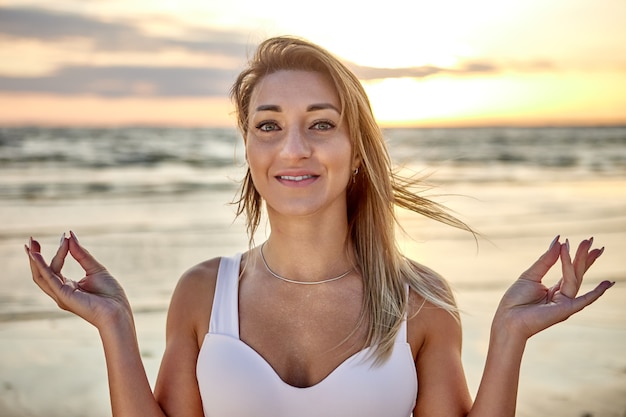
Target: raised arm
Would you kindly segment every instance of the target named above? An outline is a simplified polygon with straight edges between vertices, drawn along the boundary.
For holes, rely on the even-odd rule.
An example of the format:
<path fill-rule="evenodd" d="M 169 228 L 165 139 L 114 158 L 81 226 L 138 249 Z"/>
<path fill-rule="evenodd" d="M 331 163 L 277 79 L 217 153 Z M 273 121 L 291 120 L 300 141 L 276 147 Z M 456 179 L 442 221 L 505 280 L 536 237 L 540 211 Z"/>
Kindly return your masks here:
<path fill-rule="evenodd" d="M 569 243 L 561 244 L 557 238 L 547 251 L 509 288 L 503 297 L 493 319 L 488 353 L 482 380 L 473 405 L 468 391 L 461 361 L 461 326 L 452 316 L 442 309 L 426 304 L 409 322 L 410 334 L 417 338 L 412 343 L 418 347 L 415 364 L 419 381 L 419 392 L 415 409 L 413 413 L 414 417 L 506 417 L 515 415 L 521 361 L 527 340 L 533 335 L 567 318 L 597 300 L 613 284 L 607 281 L 600 283 L 594 290 L 577 297 L 584 274 L 602 253 L 602 249 L 591 249 L 592 239 L 583 241 L 579 246 L 573 262 L 569 256 Z M 563 278 L 552 288 L 545 287 L 541 282 L 544 276 L 560 257 Z"/>
<path fill-rule="evenodd" d="M 98 330 L 102 340 L 106 359 L 113 416 L 118 417 L 152 416 L 157 417 L 165 416 L 154 397 L 151 390 L 140 355 L 131 307 L 122 288 L 103 266 L 96 261 L 79 243 L 73 232 L 68 240 L 63 237 L 59 248 L 49 265 L 44 261 L 39 243 L 31 238 L 29 245 L 25 247 L 30 263 L 33 279 L 38 286 L 57 303 L 60 308 L 72 312 L 94 325 Z M 78 281 L 74 281 L 63 276 L 61 272 L 66 257 L 69 252 L 85 271 L 85 277 Z"/>
<path fill-rule="evenodd" d="M 568 241 L 561 245 L 557 236 L 546 252 L 507 290 L 496 311 L 492 324 L 490 341 L 484 373 L 475 401 L 469 416 L 474 417 L 495 416 L 499 417 L 514 416 L 515 412 L 521 362 L 526 342 L 531 336 L 551 326 L 564 320 L 597 300 L 613 283 L 604 281 L 587 293 L 577 296 L 584 274 L 602 253 L 603 249 L 591 249 L 593 239 L 585 240 L 580 243 L 573 261 L 570 257 Z M 548 288 L 542 284 L 543 277 L 555 264 L 560 257 L 561 262 L 562 278 L 554 287 Z"/>

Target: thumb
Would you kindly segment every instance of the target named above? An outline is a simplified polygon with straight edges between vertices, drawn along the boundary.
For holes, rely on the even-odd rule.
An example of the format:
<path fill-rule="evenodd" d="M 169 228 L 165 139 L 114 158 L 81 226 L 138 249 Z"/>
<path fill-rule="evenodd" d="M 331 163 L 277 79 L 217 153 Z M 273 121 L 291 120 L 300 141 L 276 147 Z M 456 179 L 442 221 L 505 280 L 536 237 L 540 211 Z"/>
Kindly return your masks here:
<path fill-rule="evenodd" d="M 80 289 L 84 291 L 92 294 L 107 295 L 113 295 L 111 287 L 110 289 L 110 284 L 106 278 L 106 277 L 90 275 L 80 280 L 77 284 Z"/>
<path fill-rule="evenodd" d="M 102 265 L 84 248 L 80 244 L 74 232 L 70 231 L 69 250 L 72 256 L 81 266 L 84 270 L 87 276 L 92 275 L 98 272 L 104 271 L 106 268 Z"/>

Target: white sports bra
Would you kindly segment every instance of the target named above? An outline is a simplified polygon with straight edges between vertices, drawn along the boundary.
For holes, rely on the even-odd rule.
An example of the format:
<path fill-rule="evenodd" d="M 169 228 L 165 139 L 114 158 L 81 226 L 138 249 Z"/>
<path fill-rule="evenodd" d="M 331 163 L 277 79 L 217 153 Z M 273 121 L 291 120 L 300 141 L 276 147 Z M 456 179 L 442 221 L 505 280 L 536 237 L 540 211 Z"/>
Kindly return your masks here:
<path fill-rule="evenodd" d="M 410 347 L 406 340 L 406 322 L 401 326 L 390 358 L 380 365 L 373 365 L 373 361 L 368 359 L 369 347 L 356 353 L 344 361 L 324 379 L 315 385 L 303 388 L 294 387 L 284 382 L 264 358 L 239 339 L 238 298 L 238 288 L 241 253 L 233 257 L 221 259 L 209 327 L 199 353 L 196 371 L 205 417 L 357 417 L 409 417 L 415 405 L 417 393 L 417 377 Z"/>

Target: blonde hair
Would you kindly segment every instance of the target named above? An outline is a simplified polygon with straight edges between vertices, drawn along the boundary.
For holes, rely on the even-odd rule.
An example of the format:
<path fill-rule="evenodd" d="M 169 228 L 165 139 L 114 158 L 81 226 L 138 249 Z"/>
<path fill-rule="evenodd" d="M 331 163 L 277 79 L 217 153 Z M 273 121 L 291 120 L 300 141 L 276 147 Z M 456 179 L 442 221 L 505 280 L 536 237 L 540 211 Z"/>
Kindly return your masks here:
<path fill-rule="evenodd" d="M 280 70 L 303 70 L 321 73 L 329 77 L 337 91 L 340 99 L 342 117 L 352 140 L 353 152 L 360 161 L 359 171 L 347 191 L 347 211 L 349 230 L 357 263 L 363 278 L 364 291 L 360 324 L 367 321 L 369 328 L 365 344 L 377 346 L 374 351 L 376 361 L 381 362 L 390 354 L 398 330 L 408 310 L 406 288 L 407 284 L 427 301 L 448 311 L 458 318 L 458 313 L 452 293 L 445 280 L 429 269 L 403 256 L 397 245 L 395 234 L 396 219 L 395 206 L 404 208 L 438 221 L 472 232 L 471 228 L 447 212 L 443 206 L 413 192 L 414 187 L 422 184 L 419 180 L 401 177 L 393 169 L 382 132 L 374 118 L 368 98 L 360 82 L 348 68 L 326 50 L 305 40 L 287 36 L 271 38 L 262 42 L 249 62 L 248 67 L 240 73 L 231 90 L 231 97 L 234 101 L 239 128 L 245 139 L 248 131 L 249 104 L 253 90 L 264 76 Z M 262 198 L 254 186 L 249 169 L 242 183 L 239 197 L 237 215 L 246 215 L 247 229 L 251 243 L 260 222 L 262 210 Z"/>

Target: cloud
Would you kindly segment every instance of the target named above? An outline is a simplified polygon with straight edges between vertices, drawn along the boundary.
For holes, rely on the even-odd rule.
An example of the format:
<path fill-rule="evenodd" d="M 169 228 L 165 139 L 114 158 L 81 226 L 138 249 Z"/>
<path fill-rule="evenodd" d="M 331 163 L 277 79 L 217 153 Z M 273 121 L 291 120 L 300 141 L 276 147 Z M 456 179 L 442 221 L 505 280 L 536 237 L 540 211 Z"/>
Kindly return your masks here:
<path fill-rule="evenodd" d="M 423 78 L 435 75 L 443 74 L 464 75 L 492 74 L 500 71 L 500 67 L 492 62 L 467 62 L 456 68 L 449 68 L 433 66 L 426 66 L 399 68 L 382 68 L 362 66 L 350 63 L 348 65 L 358 78 L 365 81 L 388 78 Z"/>
<path fill-rule="evenodd" d="M 247 32 L 225 31 L 194 27 L 177 27 L 185 35 L 177 36 L 153 36 L 141 30 L 139 26 L 130 21 L 107 21 L 91 16 L 32 7 L 2 7 L 0 11 L 0 43 L 15 40 L 36 40 L 44 45 L 56 42 L 79 39 L 88 41 L 89 49 L 79 53 L 96 56 L 101 52 L 121 58 L 125 56 L 163 56 L 166 51 L 184 51 L 185 56 L 201 57 L 209 63 L 205 67 L 191 66 L 182 59 L 173 64 L 155 65 L 156 59 L 151 61 L 149 65 L 76 65 L 90 60 L 68 62 L 62 58 L 54 63 L 55 71 L 40 77 L 7 75 L 0 76 L 0 91 L 76 95 L 90 94 L 107 97 L 152 96 L 174 97 L 225 96 L 238 71 L 237 64 L 243 61 L 251 49 Z M 456 67 L 425 66 L 402 68 L 376 68 L 347 63 L 357 76 L 364 81 L 388 78 L 423 78 L 445 74 L 454 76 L 473 75 L 489 75 L 507 70 L 535 71 L 550 70 L 550 62 L 541 61 L 526 63 L 521 62 L 509 63 L 486 59 L 462 62 Z M 215 56 L 227 58 L 220 67 Z M 171 25 L 181 25 L 177 21 Z M 230 68 L 224 62 L 229 62 Z"/>
<path fill-rule="evenodd" d="M 193 29 L 188 39 L 149 36 L 131 24 L 122 22 L 104 21 L 93 17 L 72 13 L 60 12 L 39 8 L 18 7 L 10 8 L 0 8 L 0 35 L 21 39 L 35 39 L 43 42 L 58 41 L 73 39 L 89 39 L 93 44 L 94 49 L 101 51 L 139 51 L 144 52 L 151 51 L 155 52 L 168 48 L 180 48 L 195 52 L 210 53 L 216 53 L 239 58 L 246 55 L 248 48 L 246 35 L 238 32 L 230 32 L 206 29 Z"/>
<path fill-rule="evenodd" d="M 141 96 L 157 96 L 176 97 L 189 96 L 193 97 L 208 96 L 225 96 L 236 76 L 237 71 L 211 68 L 157 67 L 126 67 L 120 66 L 98 67 L 72 66 L 63 68 L 51 75 L 33 78 L 7 77 L 0 77 L 0 91 L 11 92 L 27 92 L 66 95 L 92 94 L 108 97 Z"/>
<path fill-rule="evenodd" d="M 15 92 L 44 93 L 64 95 L 92 94 L 106 97 L 143 96 L 193 97 L 204 96 L 225 96 L 237 72 L 237 68 L 229 69 L 223 62 L 242 62 L 250 48 L 246 37 L 241 33 L 198 28 L 184 28 L 190 36 L 183 38 L 150 36 L 131 24 L 123 22 L 106 22 L 93 17 L 38 8 L 0 8 L 0 42 L 6 43 L 15 40 L 36 40 L 44 44 L 75 39 L 87 39 L 91 46 L 91 54 L 106 53 L 122 56 L 139 52 L 143 55 L 158 54 L 172 49 L 183 50 L 188 54 L 202 56 L 208 63 L 205 67 L 189 66 L 184 62 L 159 66 L 152 62 L 146 66 L 126 65 L 110 66 L 78 65 L 60 60 L 55 63 L 56 70 L 43 76 L 0 76 L 0 92 Z M 227 57 L 231 60 L 214 59 L 215 65 L 211 67 L 211 56 Z"/>

